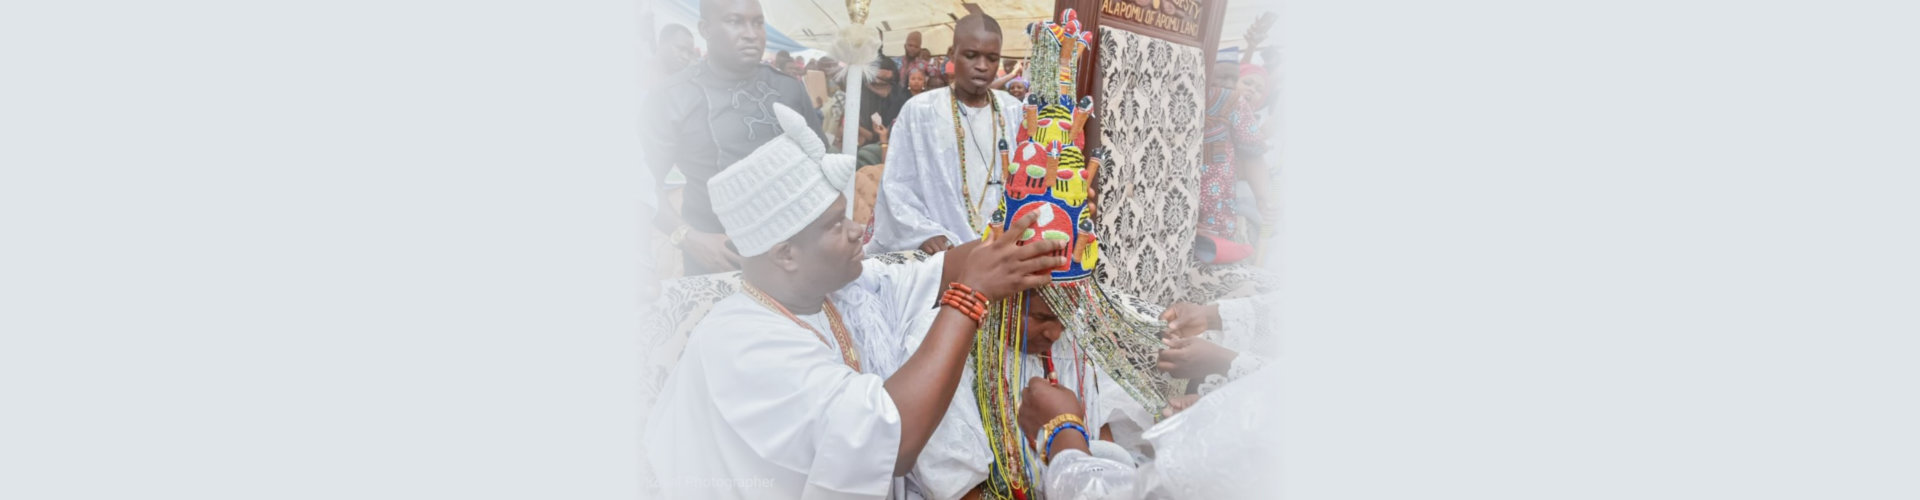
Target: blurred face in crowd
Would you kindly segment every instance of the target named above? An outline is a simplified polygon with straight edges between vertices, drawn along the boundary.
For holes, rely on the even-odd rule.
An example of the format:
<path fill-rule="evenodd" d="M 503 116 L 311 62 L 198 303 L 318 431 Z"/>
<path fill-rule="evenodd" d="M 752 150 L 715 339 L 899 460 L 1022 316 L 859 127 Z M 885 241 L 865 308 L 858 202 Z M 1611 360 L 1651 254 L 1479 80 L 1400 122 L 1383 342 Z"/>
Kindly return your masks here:
<path fill-rule="evenodd" d="M 1249 101 L 1250 105 L 1256 109 L 1264 108 L 1266 104 L 1266 77 L 1258 75 L 1249 75 L 1238 78 L 1237 92 Z"/>
<path fill-rule="evenodd" d="M 912 59 L 921 56 L 922 46 L 922 36 L 920 32 L 915 31 L 908 34 L 905 43 L 903 54 L 906 59 Z"/>
<path fill-rule="evenodd" d="M 1023 81 L 1015 81 L 1008 84 L 1008 92 L 1014 97 L 1024 102 L 1029 91 L 1027 83 Z"/>
<path fill-rule="evenodd" d="M 928 77 L 924 72 L 915 70 L 909 73 L 907 84 L 910 91 L 915 94 L 923 92 L 927 89 Z"/>
<path fill-rule="evenodd" d="M 1214 65 L 1208 77 L 1208 86 L 1210 96 L 1216 92 L 1229 96 L 1238 87 L 1238 63 L 1230 62 L 1219 62 Z"/>
<path fill-rule="evenodd" d="M 996 27 L 991 27 L 985 22 L 962 22 L 956 26 L 956 33 L 951 58 L 953 73 L 950 82 L 956 93 L 963 96 L 977 96 L 986 95 L 992 82 L 997 76 L 997 70 L 1000 64 L 1001 34 Z"/>
<path fill-rule="evenodd" d="M 758 0 L 701 0 L 702 16 L 698 27 L 707 44 L 710 59 L 715 65 L 738 71 L 745 71 L 761 63 L 764 53 L 766 36 L 764 15 Z"/>
<path fill-rule="evenodd" d="M 662 70 L 669 74 L 678 72 L 693 64 L 701 55 L 691 32 L 680 28 L 665 33 L 656 48 L 656 53 Z"/>

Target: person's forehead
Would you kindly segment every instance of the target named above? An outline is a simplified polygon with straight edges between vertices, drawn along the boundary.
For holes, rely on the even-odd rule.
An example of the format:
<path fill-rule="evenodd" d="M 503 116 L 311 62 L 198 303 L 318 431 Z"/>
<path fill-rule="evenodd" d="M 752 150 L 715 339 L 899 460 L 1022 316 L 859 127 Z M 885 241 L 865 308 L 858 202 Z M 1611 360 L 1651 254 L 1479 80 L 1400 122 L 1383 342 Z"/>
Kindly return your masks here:
<path fill-rule="evenodd" d="M 704 1 L 717 1 L 721 2 L 721 11 L 728 14 L 745 15 L 759 15 L 763 12 L 761 6 L 757 0 L 701 0 Z"/>
<path fill-rule="evenodd" d="M 823 211 L 821 215 L 801 229 L 799 232 L 794 235 L 795 241 L 803 241 L 809 238 L 816 236 L 825 231 L 830 227 L 833 217 L 844 210 L 844 206 L 837 204 L 830 209 Z"/>
<path fill-rule="evenodd" d="M 1049 315 L 1053 314 L 1051 306 L 1044 297 L 1040 296 L 1037 289 L 1035 292 L 1028 295 L 1028 310 L 1030 314 L 1042 314 Z"/>
<path fill-rule="evenodd" d="M 955 47 L 964 46 L 970 49 L 978 50 L 978 45 L 991 44 L 992 50 L 997 52 L 1002 39 L 1002 34 L 990 30 L 983 26 L 979 26 L 972 29 L 961 30 L 954 38 Z"/>

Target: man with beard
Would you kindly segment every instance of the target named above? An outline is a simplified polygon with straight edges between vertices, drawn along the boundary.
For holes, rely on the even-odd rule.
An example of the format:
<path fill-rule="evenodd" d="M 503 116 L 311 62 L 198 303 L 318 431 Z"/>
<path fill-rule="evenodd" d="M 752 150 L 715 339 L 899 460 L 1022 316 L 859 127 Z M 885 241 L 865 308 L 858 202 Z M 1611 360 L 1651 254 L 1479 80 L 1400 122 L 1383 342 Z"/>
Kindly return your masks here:
<path fill-rule="evenodd" d="M 757 0 L 702 0 L 698 29 L 708 46 L 707 58 L 673 77 L 649 98 L 643 131 L 643 146 L 657 183 L 664 183 L 670 169 L 677 167 L 686 177 L 684 200 L 677 211 L 664 203 L 654 218 L 655 226 L 683 251 L 687 276 L 739 269 L 742 257 L 729 243 L 711 204 L 708 180 L 781 132 L 771 109 L 777 102 L 800 112 L 811 130 L 820 131 L 820 119 L 804 86 L 798 80 L 762 63 L 766 38 L 764 14 Z"/>
<path fill-rule="evenodd" d="M 913 31 L 908 33 L 904 42 L 902 56 L 893 59 L 902 73 L 918 69 L 924 69 L 929 63 L 929 57 L 922 54 L 926 52 L 922 44 L 923 37 L 920 31 Z"/>
<path fill-rule="evenodd" d="M 874 235 L 867 250 L 878 253 L 917 249 L 931 254 L 978 238 L 1003 194 L 1001 144 L 1011 144 L 1024 115 L 1023 103 L 1004 92 L 991 89 L 1000 66 L 1002 31 L 996 20 L 983 14 L 972 14 L 959 20 L 949 55 L 955 69 L 947 87 L 931 89 L 908 100 L 893 128 L 874 214 Z"/>
<path fill-rule="evenodd" d="M 775 113 L 786 132 L 711 179 L 715 204 L 726 231 L 746 258 L 739 293 L 717 303 L 695 328 L 646 428 L 648 460 L 670 498 L 905 498 L 907 477 L 950 406 L 987 303 L 1050 282 L 1046 270 L 1066 264 L 1062 243 L 1044 241 L 1020 245 L 1017 236 L 1035 223 L 1032 215 L 1016 222 L 1006 236 L 963 246 L 923 262 L 889 265 L 862 262 L 861 227 L 844 216 L 853 175 L 853 159 L 829 153 L 797 113 L 776 105 Z"/>

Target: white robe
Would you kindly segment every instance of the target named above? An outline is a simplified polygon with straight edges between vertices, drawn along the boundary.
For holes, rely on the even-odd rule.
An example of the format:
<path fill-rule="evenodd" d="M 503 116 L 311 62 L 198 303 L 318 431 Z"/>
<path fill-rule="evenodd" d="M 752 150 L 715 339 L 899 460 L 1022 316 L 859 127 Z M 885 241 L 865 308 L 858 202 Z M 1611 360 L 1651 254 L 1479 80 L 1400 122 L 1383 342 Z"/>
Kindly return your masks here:
<path fill-rule="evenodd" d="M 954 127 L 950 88 L 943 87 L 919 94 L 906 102 L 891 129 L 887 156 L 874 208 L 874 234 L 866 249 L 869 255 L 917 249 L 925 241 L 935 236 L 945 236 L 956 245 L 978 239 L 980 228 L 970 227 L 966 204 L 961 199 L 961 168 L 959 146 Z M 968 163 L 983 166 L 987 176 L 971 175 L 968 191 L 973 197 L 987 199 L 986 210 L 976 210 L 976 219 L 984 227 L 1003 192 L 1001 185 L 990 184 L 988 178 L 997 180 L 1004 177 L 997 144 L 989 137 L 969 137 L 989 150 L 983 153 L 969 152 Z M 1014 138 L 1024 114 L 1024 105 L 1005 91 L 994 90 L 993 95 L 1000 108 L 1004 129 L 1001 134 L 1010 148 L 1015 147 Z"/>
<path fill-rule="evenodd" d="M 1278 310 L 1278 294 L 1267 294 L 1240 298 L 1222 300 L 1217 303 L 1223 324 L 1223 329 L 1204 332 L 1201 337 L 1237 354 L 1224 374 L 1209 374 L 1199 380 L 1198 393 L 1205 395 L 1227 384 L 1257 371 L 1269 360 L 1278 355 L 1277 336 L 1271 330 L 1276 318 L 1266 317 Z"/>
<path fill-rule="evenodd" d="M 784 316 L 738 293 L 717 303 L 691 334 L 684 353 L 656 403 L 646 433 L 648 460 L 666 498 L 871 498 L 904 497 L 905 482 L 892 474 L 901 437 L 899 413 L 882 384 L 906 359 L 906 341 L 915 325 L 929 325 L 936 311 L 943 259 L 889 266 L 868 261 L 860 278 L 832 295 L 860 352 L 863 374 L 846 367 L 838 350 Z M 832 344 L 831 332 L 822 332 Z"/>
<path fill-rule="evenodd" d="M 1278 404 L 1279 370 L 1261 369 L 1239 382 L 1203 397 L 1191 407 L 1149 428 L 1143 436 L 1154 445 L 1157 455 L 1152 463 L 1137 467 L 1095 446 L 1092 456 L 1072 449 L 1055 456 L 1042 481 L 1047 500 L 1114 500 L 1203 498 L 1214 499 L 1242 499 L 1271 498 L 1278 484 L 1269 472 L 1278 461 L 1280 432 L 1273 419 Z"/>
<path fill-rule="evenodd" d="M 929 500 L 956 500 L 988 478 L 993 456 L 973 392 L 974 379 L 970 360 L 963 374 L 960 385 L 940 425 L 918 457 L 914 471 L 915 493 Z M 1144 409 L 1127 395 L 1110 377 L 1089 362 L 1084 388 L 1080 387 L 1078 369 L 1071 363 L 1073 348 L 1069 340 L 1064 338 L 1052 346 L 1056 370 L 1062 385 L 1074 390 L 1082 398 L 1090 432 L 1114 423 L 1116 440 L 1140 443 L 1138 431 L 1153 424 Z M 1023 387 L 1029 377 L 1044 377 L 1044 365 L 1038 355 L 1022 355 L 1023 373 L 1016 386 Z M 1116 458 L 1130 458 L 1124 443 L 1112 446 Z M 917 348 L 920 338 L 909 339 L 909 347 Z M 1040 456 L 1040 450 L 1034 450 L 1034 456 Z"/>

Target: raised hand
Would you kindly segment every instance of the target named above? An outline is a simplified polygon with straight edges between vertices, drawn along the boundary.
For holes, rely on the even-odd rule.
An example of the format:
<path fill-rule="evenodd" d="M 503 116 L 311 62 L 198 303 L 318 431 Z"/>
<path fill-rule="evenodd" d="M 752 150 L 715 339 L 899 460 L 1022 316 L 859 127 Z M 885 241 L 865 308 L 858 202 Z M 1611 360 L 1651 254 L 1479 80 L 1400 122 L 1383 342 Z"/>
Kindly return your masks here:
<path fill-rule="evenodd" d="M 1159 353 L 1157 368 L 1178 378 L 1189 379 L 1201 378 L 1210 374 L 1225 374 L 1237 353 L 1206 340 L 1198 338 L 1177 338 L 1164 341 L 1169 347 Z"/>
<path fill-rule="evenodd" d="M 1200 334 L 1209 329 L 1216 329 L 1220 327 L 1220 321 L 1217 305 L 1204 306 L 1192 303 L 1180 302 L 1170 307 L 1161 315 L 1160 319 L 1167 323 L 1167 329 L 1163 336 L 1171 338 L 1189 338 Z"/>
<path fill-rule="evenodd" d="M 1017 413 L 1017 419 L 1025 435 L 1031 440 L 1043 443 L 1047 436 L 1037 436 L 1040 427 L 1062 414 L 1072 414 L 1084 418 L 1084 407 L 1076 395 L 1069 389 L 1053 384 L 1044 378 L 1034 377 L 1029 380 L 1023 392 Z"/>
<path fill-rule="evenodd" d="M 1248 43 L 1248 52 L 1252 52 L 1263 44 L 1270 30 L 1278 19 L 1277 15 L 1271 12 L 1266 12 L 1257 17 L 1254 23 L 1250 26 L 1248 32 L 1243 36 Z"/>
<path fill-rule="evenodd" d="M 992 300 L 1009 297 L 1018 292 L 1048 284 L 1051 280 L 1048 271 L 1068 264 L 1068 258 L 1064 256 L 1066 243 L 1043 240 L 1036 240 L 1029 244 L 1020 244 L 1020 238 L 1031 228 L 1038 216 L 1038 212 L 1019 218 L 1007 231 L 996 231 L 990 241 L 980 242 L 966 254 L 957 280 Z"/>
<path fill-rule="evenodd" d="M 1170 417 L 1194 405 L 1201 396 L 1197 394 L 1185 394 L 1168 400 L 1168 405 L 1163 412 L 1163 416 Z"/>
<path fill-rule="evenodd" d="M 931 255 L 944 251 L 952 247 L 951 242 L 944 236 L 936 235 L 923 242 L 919 247 L 919 251 Z"/>

